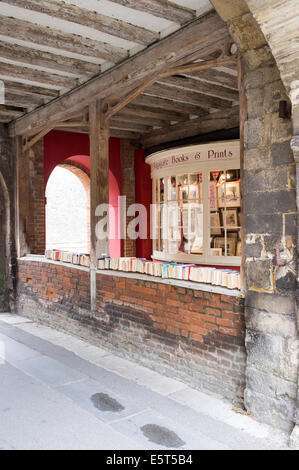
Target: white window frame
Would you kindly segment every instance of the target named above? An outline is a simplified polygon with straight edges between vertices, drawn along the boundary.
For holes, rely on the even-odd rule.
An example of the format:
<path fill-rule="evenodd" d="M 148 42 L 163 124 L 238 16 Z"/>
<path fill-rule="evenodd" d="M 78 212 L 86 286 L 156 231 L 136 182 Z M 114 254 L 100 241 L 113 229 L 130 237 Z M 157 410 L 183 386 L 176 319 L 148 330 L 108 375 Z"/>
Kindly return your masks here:
<path fill-rule="evenodd" d="M 203 215 L 203 255 L 180 253 L 173 254 L 163 251 L 153 250 L 152 258 L 163 261 L 197 264 L 221 266 L 241 266 L 241 256 L 213 256 L 209 255 L 210 247 L 210 205 L 209 201 L 210 191 L 210 172 L 215 171 L 240 170 L 240 162 L 239 141 L 231 141 L 229 142 L 217 142 L 210 145 L 217 146 L 230 145 L 234 148 L 233 157 L 226 160 L 201 161 L 197 162 L 192 161 L 169 167 L 167 166 L 159 168 L 159 166 L 153 167 L 153 163 L 164 160 L 169 155 L 176 153 L 181 153 L 184 151 L 201 151 L 207 144 L 169 151 L 159 152 L 147 158 L 147 162 L 152 166 L 152 172 L 153 204 L 160 204 L 160 201 L 156 199 L 157 192 L 160 198 L 160 191 L 156 191 L 156 181 L 160 181 L 161 177 L 165 179 L 164 186 L 164 203 L 169 204 L 168 197 L 168 179 L 172 177 L 177 177 L 184 174 L 202 173 L 202 193 Z M 153 225 L 157 228 L 156 219 Z M 156 240 L 153 240 L 155 246 Z"/>

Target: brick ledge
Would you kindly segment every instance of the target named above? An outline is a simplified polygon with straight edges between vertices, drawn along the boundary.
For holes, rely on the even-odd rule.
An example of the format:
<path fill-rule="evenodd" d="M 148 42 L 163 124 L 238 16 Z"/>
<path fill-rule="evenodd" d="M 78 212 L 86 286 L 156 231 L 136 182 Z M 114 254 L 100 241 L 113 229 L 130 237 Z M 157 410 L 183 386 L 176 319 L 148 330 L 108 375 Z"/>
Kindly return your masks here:
<path fill-rule="evenodd" d="M 208 284 L 197 283 L 190 281 L 171 279 L 163 279 L 159 277 L 152 276 L 144 274 L 109 270 L 97 270 L 98 274 L 110 276 L 137 279 L 149 282 L 153 282 L 195 290 L 202 291 L 235 297 L 243 297 L 242 292 L 236 289 L 228 289 L 224 287 Z M 90 269 L 79 265 L 75 265 L 58 261 L 49 260 L 40 255 L 29 255 L 18 259 L 19 261 L 38 262 L 46 263 L 84 271 L 88 273 Z"/>

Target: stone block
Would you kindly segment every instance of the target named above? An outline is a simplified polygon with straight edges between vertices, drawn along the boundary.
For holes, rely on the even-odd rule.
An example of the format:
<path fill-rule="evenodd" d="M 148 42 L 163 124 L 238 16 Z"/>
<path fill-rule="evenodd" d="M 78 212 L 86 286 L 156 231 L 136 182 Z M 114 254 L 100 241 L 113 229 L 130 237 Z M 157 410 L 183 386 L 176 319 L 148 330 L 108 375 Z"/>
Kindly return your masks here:
<path fill-rule="evenodd" d="M 270 191 L 277 190 L 288 189 L 289 175 L 288 168 L 282 167 L 279 172 L 275 169 L 270 169 L 258 171 L 246 171 L 244 175 L 244 179 L 243 188 L 244 193 L 251 193 L 257 191 Z"/>
<path fill-rule="evenodd" d="M 270 144 L 281 142 L 284 142 L 291 139 L 293 131 L 292 125 L 292 121 L 289 119 L 280 118 L 278 113 L 274 113 L 265 116 L 265 127 L 264 131 L 265 135 L 265 143 Z"/>
<path fill-rule="evenodd" d="M 277 80 L 277 81 L 270 83 L 265 87 L 264 108 L 264 113 L 279 113 L 279 102 L 282 100 L 290 102 L 289 101 L 285 88 L 281 80 Z"/>
<path fill-rule="evenodd" d="M 272 166 L 275 167 L 285 165 L 292 163 L 294 163 L 294 156 L 290 146 L 290 142 L 288 141 L 283 141 L 285 142 L 278 143 L 274 143 L 271 147 L 271 158 Z"/>
<path fill-rule="evenodd" d="M 246 215 L 253 214 L 259 215 L 264 214 L 269 214 L 293 212 L 297 211 L 296 204 L 296 198 L 295 191 L 291 190 L 281 190 L 277 191 L 267 191 L 247 194 L 244 200 L 244 212 Z"/>
<path fill-rule="evenodd" d="M 245 234 L 263 234 L 267 233 L 272 234 L 276 234 L 280 236 L 283 234 L 283 220 L 281 214 L 265 215 L 259 215 L 253 214 L 251 215 L 245 215 L 244 223 L 245 227 Z"/>
<path fill-rule="evenodd" d="M 245 149 L 244 158 L 244 169 L 247 170 L 255 170 L 267 168 L 269 167 L 271 163 L 271 158 L 270 160 L 271 155 L 269 147 L 255 147 L 257 148 Z"/>
<path fill-rule="evenodd" d="M 297 219 L 298 215 L 294 213 L 295 214 L 285 214 L 285 235 L 287 236 L 291 236 L 295 241 L 297 234 Z"/>
<path fill-rule="evenodd" d="M 290 438 L 289 445 L 291 448 L 299 450 L 299 425 L 297 424 L 292 431 Z"/>
<path fill-rule="evenodd" d="M 248 119 L 254 119 L 259 117 L 263 115 L 264 107 L 264 95 L 265 91 L 263 87 L 259 87 L 261 88 L 256 88 L 248 89 L 246 94 L 247 102 L 247 113 Z"/>
<path fill-rule="evenodd" d="M 297 394 L 297 390 L 296 383 L 281 378 L 267 372 L 263 372 L 254 368 L 255 367 L 249 367 L 246 372 L 247 378 L 247 387 L 252 390 L 254 390 L 267 396 L 270 398 L 278 398 L 276 399 L 287 397 L 290 399 L 290 405 L 291 412 L 288 417 L 293 418 L 294 404 L 296 400 Z"/>
<path fill-rule="evenodd" d="M 244 129 L 245 148 L 249 149 L 258 147 L 264 144 L 264 120 L 260 118 L 255 118 L 257 119 L 251 119 L 245 122 Z"/>
<path fill-rule="evenodd" d="M 260 311 L 267 312 L 273 314 L 278 313 L 276 314 L 294 315 L 296 311 L 295 306 L 295 296 L 293 292 L 288 295 L 283 295 L 258 292 L 248 291 L 245 298 L 245 308 L 252 308 L 256 309 Z"/>
<path fill-rule="evenodd" d="M 247 366 L 269 373 L 270 372 L 278 376 L 281 368 L 282 358 L 284 351 L 284 337 L 278 336 L 270 335 L 252 330 L 248 328 L 246 331 L 246 337 L 245 341 L 247 352 Z"/>
<path fill-rule="evenodd" d="M 254 70 L 247 70 L 245 77 L 245 86 L 247 91 L 253 88 L 262 88 L 275 81 L 280 80 L 279 70 L 273 58 L 272 64 L 266 65 L 258 68 Z"/>
<path fill-rule="evenodd" d="M 256 417 L 260 420 L 285 431 L 290 432 L 293 427 L 293 423 L 295 407 L 294 390 L 294 384 L 283 381 L 270 374 L 258 371 L 253 367 L 247 368 L 247 384 L 244 395 L 244 400 L 246 408 Z"/>
<path fill-rule="evenodd" d="M 248 257 L 258 258 L 261 257 L 263 249 L 262 245 L 259 239 L 254 243 L 249 243 L 251 244 L 246 243 L 245 248 L 245 256 Z"/>
<path fill-rule="evenodd" d="M 292 336 L 289 336 L 285 341 L 285 347 L 284 354 L 282 358 L 282 363 L 283 377 L 297 384 L 298 386 L 298 376 L 299 354 L 299 341 L 296 333 Z"/>
<path fill-rule="evenodd" d="M 287 265 L 287 266 L 280 267 L 276 270 L 275 271 L 275 288 L 278 292 L 283 294 L 287 294 L 290 292 L 295 292 L 296 288 L 296 277 L 295 268 L 293 271 L 292 266 Z"/>
<path fill-rule="evenodd" d="M 253 70 L 257 69 L 261 66 L 267 64 L 271 64 L 273 61 L 273 56 L 271 51 L 268 45 L 262 45 L 264 46 L 257 48 L 259 49 L 252 49 L 244 52 L 243 56 L 250 69 Z"/>
<path fill-rule="evenodd" d="M 261 47 L 266 44 L 265 38 L 260 28 L 251 13 L 246 13 L 242 16 L 231 20 L 229 27 L 229 31 L 231 35 L 241 51 L 245 52 L 251 49 L 256 49 Z"/>
<path fill-rule="evenodd" d="M 297 185 L 296 166 L 295 164 L 294 164 L 292 164 L 288 166 L 288 187 L 294 189 L 296 189 Z M 299 179 L 299 175 L 298 173 L 298 177 Z"/>
<path fill-rule="evenodd" d="M 211 0 L 211 2 L 214 7 L 221 18 L 225 21 L 227 21 L 240 16 L 249 11 L 245 0 Z"/>
<path fill-rule="evenodd" d="M 260 260 L 248 261 L 246 263 L 246 274 L 247 286 L 250 290 L 250 288 L 255 288 L 269 290 L 272 288 L 271 279 L 271 261 L 267 259 L 264 260 Z"/>
<path fill-rule="evenodd" d="M 266 373 L 270 373 L 284 380 L 297 384 L 298 362 L 298 343 L 297 336 L 283 338 L 283 336 L 263 333 L 247 328 L 245 343 L 247 351 L 247 366 Z"/>
<path fill-rule="evenodd" d="M 264 312 L 248 306 L 245 310 L 245 315 L 246 327 L 252 330 L 271 335 L 275 335 L 285 337 L 295 337 L 297 332 L 296 322 L 296 318 L 295 314 L 291 315 Z"/>

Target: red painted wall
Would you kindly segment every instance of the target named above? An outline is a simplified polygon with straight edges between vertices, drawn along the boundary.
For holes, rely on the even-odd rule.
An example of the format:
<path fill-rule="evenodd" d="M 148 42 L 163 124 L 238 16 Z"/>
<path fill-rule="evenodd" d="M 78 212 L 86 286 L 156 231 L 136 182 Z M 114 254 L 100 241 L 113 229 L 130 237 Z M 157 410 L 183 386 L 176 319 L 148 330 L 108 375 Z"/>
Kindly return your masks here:
<path fill-rule="evenodd" d="M 90 151 L 89 136 L 85 134 L 75 133 L 60 131 L 52 131 L 44 137 L 44 174 L 45 188 L 52 172 L 56 166 L 66 160 L 70 160 L 80 164 L 89 171 L 90 169 L 90 160 L 89 155 Z M 111 138 L 109 146 L 109 201 L 117 211 L 118 205 L 118 198 L 121 194 L 121 158 L 120 139 L 115 138 Z M 121 244 L 119 239 L 110 241 L 110 248 L 111 256 L 116 257 L 121 256 Z"/>
<path fill-rule="evenodd" d="M 152 241 L 150 237 L 150 206 L 152 202 L 152 186 L 151 173 L 150 166 L 145 163 L 145 149 L 137 149 L 135 152 L 135 199 L 137 204 L 142 204 L 146 207 L 148 216 L 147 225 L 148 233 L 148 237 L 146 240 L 136 239 L 136 253 L 137 257 L 150 259 L 152 252 Z"/>

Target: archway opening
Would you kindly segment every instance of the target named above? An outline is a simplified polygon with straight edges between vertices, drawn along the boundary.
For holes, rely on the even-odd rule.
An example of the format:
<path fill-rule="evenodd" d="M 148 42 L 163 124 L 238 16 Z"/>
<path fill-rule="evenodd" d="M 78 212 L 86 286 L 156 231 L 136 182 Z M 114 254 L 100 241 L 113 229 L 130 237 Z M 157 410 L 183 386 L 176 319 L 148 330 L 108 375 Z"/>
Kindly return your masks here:
<path fill-rule="evenodd" d="M 90 225 L 90 188 L 89 175 L 84 171 L 75 165 L 65 162 L 56 167 L 51 174 L 47 184 L 46 193 L 46 249 L 58 249 L 78 253 L 89 253 Z"/>

